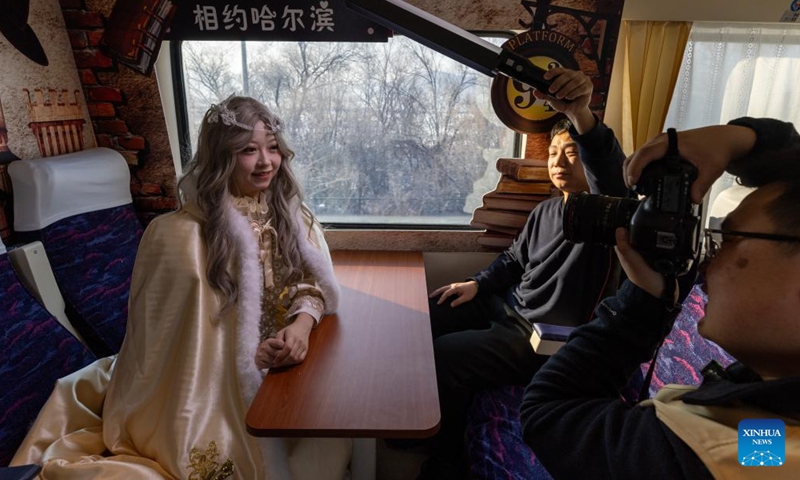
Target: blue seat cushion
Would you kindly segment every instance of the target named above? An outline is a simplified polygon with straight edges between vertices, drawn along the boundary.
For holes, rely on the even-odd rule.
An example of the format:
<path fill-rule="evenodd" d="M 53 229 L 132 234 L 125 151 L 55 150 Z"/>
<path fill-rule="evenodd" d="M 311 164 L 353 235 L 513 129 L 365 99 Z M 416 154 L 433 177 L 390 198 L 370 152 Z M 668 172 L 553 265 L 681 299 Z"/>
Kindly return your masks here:
<path fill-rule="evenodd" d="M 48 226 L 39 232 L 39 239 L 44 246 L 68 308 L 68 317 L 96 355 L 100 357 L 118 353 L 125 333 L 131 277 L 137 250 L 142 234 L 142 227 L 131 204 L 90 212 L 66 218 Z"/>
<path fill-rule="evenodd" d="M 72 373 L 96 360 L 95 356 L 38 303 L 17 279 L 7 255 L 0 255 L 0 313 L 0 370 L 0 442 L 0 466 L 7 466 L 29 428 L 52 391 L 57 379 Z"/>
<path fill-rule="evenodd" d="M 537 459 L 529 447 L 523 442 L 519 410 L 524 389 L 520 386 L 511 386 L 486 391 L 477 396 L 469 413 L 466 432 L 466 450 L 471 477 L 475 479 L 520 480 L 552 480 L 552 478 Z"/>
<path fill-rule="evenodd" d="M 703 317 L 707 297 L 698 285 L 695 285 L 683 303 L 681 312 L 676 319 L 672 329 L 660 348 L 657 361 L 650 384 L 650 395 L 652 396 L 666 384 L 699 385 L 703 382 L 702 370 L 710 361 L 715 360 L 725 367 L 736 360 L 717 345 L 704 338 L 698 333 L 697 326 L 699 320 Z M 645 372 L 650 364 L 644 364 L 641 369 Z"/>
<path fill-rule="evenodd" d="M 551 477 L 523 440 L 519 410 L 525 387 L 517 386 L 508 386 L 484 391 L 477 394 L 468 413 L 467 428 L 465 433 L 467 456 L 472 478 L 476 480 L 513 479 L 551 480 Z M 636 404 L 643 384 L 643 374 L 637 371 L 620 393 L 623 400 L 631 404 Z"/>

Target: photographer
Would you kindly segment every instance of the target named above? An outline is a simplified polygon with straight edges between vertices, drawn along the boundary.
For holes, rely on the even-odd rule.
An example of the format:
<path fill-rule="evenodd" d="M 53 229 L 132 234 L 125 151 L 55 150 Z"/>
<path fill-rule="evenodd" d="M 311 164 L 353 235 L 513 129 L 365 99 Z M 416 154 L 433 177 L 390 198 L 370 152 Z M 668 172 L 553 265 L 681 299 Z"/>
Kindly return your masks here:
<path fill-rule="evenodd" d="M 707 245 L 706 259 L 699 268 L 705 275 L 704 291 L 709 295 L 704 317 L 697 326 L 700 333 L 740 360 L 723 372 L 707 373 L 701 387 L 667 386 L 652 399 L 631 407 L 620 400 L 619 392 L 642 362 L 648 361 L 668 333 L 679 310 L 662 298 L 666 281 L 631 247 L 626 229 L 617 229 L 617 253 L 629 279 L 614 297 L 606 299 L 596 308 L 596 320 L 575 330 L 567 343 L 541 368 L 527 388 L 521 408 L 524 438 L 553 478 L 623 479 L 800 478 L 800 323 L 800 137 L 791 124 L 769 119 L 742 118 L 725 125 L 689 130 L 678 134 L 679 154 L 698 168 L 698 177 L 691 189 L 692 200 L 699 203 L 716 178 L 725 170 L 738 176 L 743 185 L 758 187 L 723 222 L 723 244 Z M 738 421 L 749 418 L 782 419 L 786 426 L 786 463 L 779 467 L 750 468 L 738 464 Z M 635 185 L 645 165 L 665 156 L 668 142 L 663 133 L 625 161 L 626 183 Z"/>
<path fill-rule="evenodd" d="M 596 118 L 588 108 L 593 89 L 591 79 L 581 72 L 563 68 L 552 68 L 544 76 L 552 82 L 549 96 L 535 90 L 537 98 L 547 100 L 554 109 L 564 113 L 571 122 L 560 122 L 553 129 L 549 148 L 548 171 L 552 182 L 564 195 L 540 202 L 530 215 L 525 226 L 510 248 L 498 256 L 489 267 L 468 281 L 443 286 L 431 293 L 430 310 L 442 421 L 440 430 L 434 438 L 431 458 L 424 463 L 418 480 L 430 479 L 441 480 L 466 478 L 463 452 L 467 411 L 475 391 L 505 385 L 526 385 L 534 373 L 548 358 L 533 352 L 529 342 L 534 322 L 577 326 L 588 321 L 607 281 L 613 252 L 608 246 L 571 243 L 565 240 L 561 227 L 564 208 L 564 197 L 571 193 L 587 191 L 618 196 L 627 193 L 622 177 L 623 153 L 612 131 Z"/>

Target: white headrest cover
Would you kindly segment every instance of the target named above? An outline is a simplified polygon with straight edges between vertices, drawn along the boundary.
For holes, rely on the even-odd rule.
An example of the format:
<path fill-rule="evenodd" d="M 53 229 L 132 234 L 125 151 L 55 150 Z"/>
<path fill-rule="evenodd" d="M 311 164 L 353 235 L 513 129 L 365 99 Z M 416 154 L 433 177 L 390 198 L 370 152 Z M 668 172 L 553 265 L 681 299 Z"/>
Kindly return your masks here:
<path fill-rule="evenodd" d="M 2 241 L 2 239 L 0 239 L 0 255 L 5 254 L 6 252 L 6 248 Z"/>
<path fill-rule="evenodd" d="M 708 212 L 708 228 L 720 228 L 722 223 L 726 216 L 738 206 L 743 199 L 755 189 L 738 185 L 734 185 L 718 193 Z"/>
<path fill-rule="evenodd" d="M 108 148 L 96 148 L 68 154 L 40 159 L 15 161 L 9 165 L 8 172 L 11 177 L 14 197 L 14 226 L 16 231 L 32 231 L 39 230 L 59 220 L 78 214 L 115 207 L 131 203 L 130 186 L 130 175 L 127 163 L 120 153 Z"/>

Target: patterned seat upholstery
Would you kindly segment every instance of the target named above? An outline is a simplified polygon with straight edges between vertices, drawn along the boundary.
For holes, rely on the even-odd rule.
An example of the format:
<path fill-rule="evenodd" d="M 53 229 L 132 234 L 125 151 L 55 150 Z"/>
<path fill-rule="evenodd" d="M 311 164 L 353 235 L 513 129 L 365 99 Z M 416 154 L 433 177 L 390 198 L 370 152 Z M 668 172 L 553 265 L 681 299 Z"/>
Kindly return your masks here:
<path fill-rule="evenodd" d="M 475 480 L 513 479 L 542 480 L 552 479 L 522 439 L 519 411 L 524 387 L 507 387 L 483 392 L 474 399 L 469 415 L 466 436 L 466 448 L 472 476 Z M 701 337 L 697 331 L 697 322 L 703 315 L 706 297 L 698 285 L 694 287 L 684 302 L 682 310 L 659 352 L 650 387 L 651 396 L 665 384 L 698 385 L 702 380 L 701 369 L 713 359 L 726 366 L 732 362 L 733 358 L 717 346 Z M 629 401 L 634 401 L 650 364 L 642 364 L 641 375 L 636 376 L 622 394 Z"/>
<path fill-rule="evenodd" d="M 8 169 L 14 186 L 15 230 L 25 241 L 40 240 L 45 247 L 57 282 L 64 298 L 68 317 L 95 354 L 100 357 L 117 353 L 124 337 L 131 275 L 137 249 L 142 233 L 142 227 L 133 209 L 129 186 L 130 176 L 127 164 L 118 152 L 105 148 L 96 149 L 43 159 L 13 162 Z"/>
<path fill-rule="evenodd" d="M 519 410 L 524 389 L 521 385 L 484 391 L 475 397 L 469 413 L 466 434 L 466 449 L 471 477 L 476 480 L 488 479 L 517 480 L 551 480 L 552 478 L 522 439 L 522 434 Z"/>
<path fill-rule="evenodd" d="M 667 384 L 699 385 L 702 381 L 702 369 L 710 362 L 714 360 L 727 368 L 735 359 L 718 346 L 702 337 L 697 330 L 697 322 L 703 315 L 707 297 L 696 284 L 682 304 L 682 311 L 676 320 L 672 330 L 660 348 L 657 361 L 652 376 L 650 386 L 650 397 Z M 650 364 L 642 364 L 642 371 L 646 372 Z"/>
<path fill-rule="evenodd" d="M 53 317 L 44 308 L 25 288 L 15 273 L 4 247 L 0 241 L 0 313 L 0 369 L 0 458 L 0 467 L 7 466 L 30 426 L 52 391 L 57 379 L 67 375 L 95 361 L 96 357 Z"/>

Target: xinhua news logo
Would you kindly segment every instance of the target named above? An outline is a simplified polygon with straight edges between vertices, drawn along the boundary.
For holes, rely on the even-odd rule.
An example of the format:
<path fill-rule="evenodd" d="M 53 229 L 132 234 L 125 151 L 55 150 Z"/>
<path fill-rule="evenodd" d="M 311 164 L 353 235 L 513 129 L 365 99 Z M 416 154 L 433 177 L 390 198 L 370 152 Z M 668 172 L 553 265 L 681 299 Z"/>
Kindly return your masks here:
<path fill-rule="evenodd" d="M 783 421 L 778 419 L 746 419 L 741 421 L 738 426 L 738 455 L 740 464 L 744 466 L 763 467 L 780 466 L 784 464 L 786 459 L 785 434 L 785 425 Z"/>

